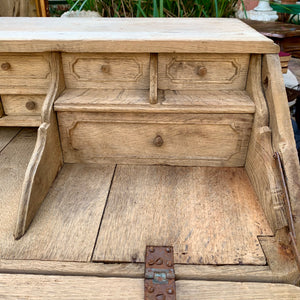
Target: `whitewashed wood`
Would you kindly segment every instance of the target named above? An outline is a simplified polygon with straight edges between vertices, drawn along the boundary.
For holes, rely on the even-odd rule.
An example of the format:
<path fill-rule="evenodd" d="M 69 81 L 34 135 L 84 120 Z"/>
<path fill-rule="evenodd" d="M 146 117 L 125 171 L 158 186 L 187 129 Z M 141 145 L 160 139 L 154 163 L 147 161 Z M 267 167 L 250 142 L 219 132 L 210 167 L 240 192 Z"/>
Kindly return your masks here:
<path fill-rule="evenodd" d="M 51 77 L 49 55 L 47 54 L 40 54 L 24 53 L 20 54 L 11 53 L 7 54 L 0 54 L 0 66 L 4 63 L 9 63 L 11 67 L 7 70 L 0 69 L 0 93 L 2 94 L 11 93 L 22 94 L 21 90 L 27 92 L 25 91 L 31 90 L 31 94 L 42 94 L 46 92 L 49 86 Z M 14 92 L 13 89 L 17 87 L 19 89 Z"/>
<path fill-rule="evenodd" d="M 131 89 L 149 89 L 149 54 L 114 54 L 110 53 L 102 54 L 76 53 L 70 54 L 62 54 L 62 58 L 65 78 L 67 88 L 87 88 L 118 89 L 122 88 Z"/>
<path fill-rule="evenodd" d="M 265 264 L 265 258 L 257 239 L 257 235 L 271 235 L 272 233 L 259 206 L 254 192 L 243 169 L 235 168 L 206 168 L 143 166 L 118 166 L 110 193 L 93 258 L 96 261 L 128 262 L 132 261 L 143 262 L 146 245 L 170 245 L 174 247 L 174 255 L 175 263 L 202 264 L 250 264 L 261 265 Z"/>
<path fill-rule="evenodd" d="M 160 52 L 195 53 L 276 53 L 280 50 L 273 42 L 239 20 L 235 19 L 199 18 L 164 18 L 160 19 L 142 18 L 131 19 L 117 18 L 82 19 L 68 18 L 46 19 L 48 18 L 13 19 L 1 18 L 0 23 L 1 32 L 0 37 L 0 51 L 15 52 L 37 52 L 52 51 L 75 52 L 137 52 L 156 53 Z M 32 43 L 32 40 L 38 40 L 38 43 Z M 80 23 L 80 30 L 77 29 Z"/>
<path fill-rule="evenodd" d="M 3 288 L 0 292 L 0 296 L 4 299 L 17 299 L 25 297 L 30 300 L 37 299 L 95 299 L 108 300 L 127 299 L 140 300 L 144 299 L 144 279 L 118 278 L 104 278 L 90 277 L 58 276 L 26 275 L 14 274 L 0 274 L 0 283 Z M 198 281 L 178 280 L 176 283 L 176 299 L 180 300 L 201 299 L 214 300 L 225 299 L 248 300 L 259 299 L 272 300 L 276 299 L 289 300 L 297 300 L 300 296 L 300 288 L 292 285 L 283 284 L 238 282 L 218 281 Z"/>
<path fill-rule="evenodd" d="M 0 126 L 9 127 L 39 127 L 41 124 L 41 116 L 38 115 L 34 116 L 16 116 L 12 115 L 14 116 L 4 116 L 1 118 L 0 119 Z"/>
<path fill-rule="evenodd" d="M 145 112 L 188 113 L 255 113 L 255 106 L 253 102 L 245 91 L 167 91 L 158 90 L 158 103 L 155 105 L 149 105 L 149 90 L 120 90 L 116 89 L 112 90 L 84 89 L 66 89 L 56 101 L 54 106 L 56 111 L 103 112 Z"/>
<path fill-rule="evenodd" d="M 20 130 L 20 128 L 6 128 L 0 127 L 0 152 L 9 144 L 18 133 Z"/>
<path fill-rule="evenodd" d="M 150 104 L 156 104 L 158 101 L 158 94 L 157 96 L 158 90 L 158 55 L 155 53 L 151 53 L 150 56 L 150 67 L 149 65 L 150 71 L 150 77 L 149 96 L 149 100 Z"/>
<path fill-rule="evenodd" d="M 6 115 L 17 115 L 21 116 L 34 115 L 38 115 L 40 116 L 44 100 L 45 100 L 45 95 L 1 95 L 4 111 Z M 34 108 L 30 110 L 26 106 L 27 101 L 28 102 L 34 102 L 35 106 Z"/>
<path fill-rule="evenodd" d="M 28 165 L 24 179 L 21 198 L 19 203 L 18 216 L 16 220 L 16 226 L 14 234 L 15 238 L 19 239 L 26 231 L 40 206 L 57 174 L 63 165 L 63 160 L 57 123 L 56 116 L 53 110 L 53 103 L 62 91 L 64 87 L 64 82 L 62 74 L 62 68 L 59 54 L 53 53 L 51 56 L 51 84 L 42 108 L 41 119 L 42 123 L 38 130 L 38 134 L 34 152 Z"/>
<path fill-rule="evenodd" d="M 172 54 L 158 53 L 158 89 L 185 90 L 221 90 L 234 90 L 232 89 L 244 90 L 247 76 L 249 60 L 249 55 L 245 54 Z M 206 68 L 207 72 L 205 75 L 199 75 L 199 68 Z"/>
<path fill-rule="evenodd" d="M 117 114 L 79 113 L 59 112 L 58 118 L 63 151 L 64 155 L 64 161 L 70 163 L 86 162 L 99 163 L 103 162 L 112 163 L 139 163 L 185 165 L 240 166 L 244 165 L 252 121 L 252 114 L 226 114 L 222 115 L 214 114 L 159 115 L 129 114 Z M 165 142 L 161 147 L 154 146 L 153 141 L 159 134 Z M 222 148 L 218 147 L 222 143 Z"/>
<path fill-rule="evenodd" d="M 27 233 L 20 240 L 14 241 L 11 230 L 5 230 L 2 234 L 6 238 L 0 240 L 0 258 L 5 259 L 55 260 L 60 261 L 89 261 L 91 258 L 100 222 L 114 171 L 114 165 L 85 165 L 75 164 L 73 165 L 65 165 L 59 174 L 57 178 L 36 215 Z"/>

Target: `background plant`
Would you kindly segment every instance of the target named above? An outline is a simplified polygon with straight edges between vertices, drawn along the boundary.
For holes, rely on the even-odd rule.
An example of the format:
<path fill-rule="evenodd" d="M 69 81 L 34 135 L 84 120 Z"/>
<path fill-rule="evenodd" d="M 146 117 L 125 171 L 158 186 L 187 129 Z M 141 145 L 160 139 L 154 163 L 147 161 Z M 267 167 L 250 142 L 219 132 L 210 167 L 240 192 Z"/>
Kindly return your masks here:
<path fill-rule="evenodd" d="M 97 10 L 101 16 L 106 17 L 227 17 L 234 16 L 238 0 L 76 0 L 67 0 L 71 7 L 71 10 Z"/>

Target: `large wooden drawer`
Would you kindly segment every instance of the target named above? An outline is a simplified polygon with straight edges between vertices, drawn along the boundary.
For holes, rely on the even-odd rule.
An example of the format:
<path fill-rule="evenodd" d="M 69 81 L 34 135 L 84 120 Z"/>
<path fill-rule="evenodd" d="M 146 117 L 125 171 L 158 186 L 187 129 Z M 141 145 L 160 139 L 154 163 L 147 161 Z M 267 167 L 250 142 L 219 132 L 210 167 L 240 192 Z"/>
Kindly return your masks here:
<path fill-rule="evenodd" d="M 45 54 L 25 54 L 0 54 L 0 93 L 12 93 L 16 94 L 29 93 L 33 94 L 46 92 L 49 87 L 50 81 L 50 70 L 49 55 Z"/>
<path fill-rule="evenodd" d="M 171 54 L 164 54 L 158 54 L 158 88 L 163 89 L 180 90 L 199 89 L 212 90 L 227 89 L 234 90 L 232 89 L 244 90 L 247 76 L 249 60 L 249 55 L 245 54 Z"/>
<path fill-rule="evenodd" d="M 142 163 L 159 164 L 196 165 L 229 166 L 240 166 L 244 165 L 252 122 L 252 114 L 182 114 L 178 115 L 174 114 L 165 115 L 159 114 L 155 115 L 123 113 L 87 113 L 59 112 L 58 117 L 65 163 L 86 162 Z"/>
<path fill-rule="evenodd" d="M 66 84 L 68 88 L 95 88 L 118 89 L 122 88 L 131 89 L 145 89 L 149 88 L 149 54 L 62 54 Z"/>

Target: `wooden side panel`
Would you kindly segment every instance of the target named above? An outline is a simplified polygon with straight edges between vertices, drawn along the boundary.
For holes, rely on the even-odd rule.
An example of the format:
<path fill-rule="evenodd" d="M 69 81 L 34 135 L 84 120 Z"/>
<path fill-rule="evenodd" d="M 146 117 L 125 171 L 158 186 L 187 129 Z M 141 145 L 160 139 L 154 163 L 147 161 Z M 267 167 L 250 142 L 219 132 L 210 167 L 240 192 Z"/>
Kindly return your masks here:
<path fill-rule="evenodd" d="M 185 90 L 192 90 L 196 89 L 209 90 L 218 90 L 222 89 L 227 90 L 244 90 L 246 82 L 249 60 L 249 55 L 245 54 L 224 54 L 220 55 L 216 54 L 158 54 L 158 89 Z"/>
<path fill-rule="evenodd" d="M 257 239 L 257 235 L 273 235 L 268 225 L 244 170 L 239 168 L 175 167 L 151 166 L 118 166 L 115 175 L 93 257 L 94 261 L 125 262 L 144 262 L 145 245 L 170 245 L 174 247 L 175 263 L 190 264 L 246 264 L 265 265 L 265 258 Z"/>
<path fill-rule="evenodd" d="M 243 166 L 247 149 L 252 121 L 252 114 L 236 114 L 216 115 L 212 114 L 192 115 L 154 115 L 146 117 L 142 115 L 99 114 L 83 113 L 62 113 L 58 114 L 64 157 L 65 162 L 73 163 L 80 162 L 94 162 L 135 163 L 197 165 L 230 166 Z M 161 146 L 154 143 L 158 136 L 163 140 Z"/>
<path fill-rule="evenodd" d="M 45 99 L 45 95 L 1 95 L 4 111 L 6 115 L 20 115 L 24 116 L 29 115 L 40 115 L 42 110 L 43 103 Z"/>
<path fill-rule="evenodd" d="M 91 258 L 100 222 L 114 171 L 114 165 L 77 165 L 65 165 L 59 174 L 40 208 L 27 233 L 18 241 L 14 240 L 10 230 L 1 233 L 6 239 L 0 239 L 0 246 L 1 250 L 0 255 L 1 259 L 15 259 L 71 261 L 89 261 Z M 9 223 L 11 227 L 11 219 Z"/>
<path fill-rule="evenodd" d="M 32 275 L 8 274 L 0 274 L 0 285 L 3 287 L 0 292 L 0 296 L 5 299 L 17 299 L 21 298 L 32 299 L 60 299 L 64 300 L 83 299 L 93 299 L 106 300 L 113 299 L 120 300 L 124 299 L 140 300 L 144 299 L 144 279 L 120 278 L 102 278 L 94 277 L 54 276 Z M 292 285 L 265 283 L 251 283 L 212 281 L 196 281 L 180 280 L 176 282 L 176 299 L 180 300 L 201 299 L 214 300 L 225 299 L 236 300 L 250 300 L 259 299 L 272 300 L 276 299 L 287 300 L 297 300 L 300 296 L 300 288 Z"/>
<path fill-rule="evenodd" d="M 99 54 L 75 53 L 69 54 L 62 54 L 64 71 L 67 88 L 82 88 L 119 89 L 123 88 L 130 89 L 149 89 L 149 84 L 150 80 L 149 73 L 149 54 Z"/>
<path fill-rule="evenodd" d="M 280 153 L 284 168 L 291 202 L 292 210 L 294 217 L 298 250 L 300 247 L 300 178 L 300 173 L 299 162 L 295 143 L 293 133 L 288 106 L 283 79 L 281 72 L 279 57 L 276 55 L 263 55 L 262 76 L 262 80 L 265 94 L 268 105 L 270 117 L 270 126 L 272 130 L 272 142 L 274 151 L 276 151 Z"/>
<path fill-rule="evenodd" d="M 0 94 L 6 94 L 4 93 L 13 94 L 29 94 L 27 93 L 36 94 L 42 94 L 46 92 L 48 88 L 51 81 L 50 54 L 25 54 L 0 54 L 0 66 L 5 65 L 5 68 L 0 68 Z"/>
<path fill-rule="evenodd" d="M 282 194 L 282 189 L 279 175 L 275 160 L 273 158 L 274 151 L 272 148 L 272 132 L 269 126 L 269 121 L 268 110 L 266 100 L 263 94 L 261 82 L 261 56 L 257 55 L 253 55 L 251 58 L 247 84 L 247 91 L 252 98 L 256 105 L 256 111 L 254 116 L 254 120 L 245 167 L 248 175 L 271 227 L 275 231 L 287 225 L 283 203 Z"/>

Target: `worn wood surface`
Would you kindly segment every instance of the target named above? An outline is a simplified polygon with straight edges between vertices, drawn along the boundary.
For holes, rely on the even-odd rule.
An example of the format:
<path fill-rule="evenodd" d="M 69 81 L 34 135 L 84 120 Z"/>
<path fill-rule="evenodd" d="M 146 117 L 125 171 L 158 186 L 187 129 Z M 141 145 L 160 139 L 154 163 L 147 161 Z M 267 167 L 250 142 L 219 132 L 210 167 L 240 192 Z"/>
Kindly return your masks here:
<path fill-rule="evenodd" d="M 149 90 L 116 90 L 80 89 L 66 89 L 55 102 L 55 111 L 103 112 L 131 112 L 172 113 L 255 113 L 255 105 L 245 91 L 182 91 L 158 90 L 158 103 L 155 105 L 149 105 Z"/>
<path fill-rule="evenodd" d="M 36 129 L 23 129 L 0 153 L 0 213 L 1 217 L 0 236 L 1 249 L 0 256 L 13 239 L 13 235 L 14 227 L 17 215 L 17 208 L 18 202 L 21 196 L 21 190 L 25 172 L 36 142 Z"/>
<path fill-rule="evenodd" d="M 135 163 L 185 165 L 234 166 L 243 166 L 248 145 L 250 131 L 252 124 L 252 114 L 172 114 L 167 115 L 159 114 L 112 114 L 59 112 L 58 118 L 65 163 L 85 163 L 89 162 L 96 163 Z M 154 139 L 160 135 L 164 143 L 160 146 L 154 145 Z"/>
<path fill-rule="evenodd" d="M 65 165 L 59 174 L 38 212 L 27 233 L 18 241 L 14 241 L 10 230 L 3 231 L 6 238 L 0 240 L 1 248 L 0 258 L 9 259 L 18 259 L 72 261 L 87 261 L 91 259 L 92 254 L 100 222 L 114 171 L 114 165 L 103 166 L 91 165 Z"/>
<path fill-rule="evenodd" d="M 197 18 L 163 18 L 159 19 L 143 18 L 131 19 L 118 18 L 80 19 L 80 31 L 78 31 L 78 20 L 74 18 L 58 18 L 54 20 L 46 18 L 14 19 L 1 18 L 0 23 L 1 32 L 0 37 L 0 52 L 21 52 L 32 51 L 37 52 L 52 51 L 75 52 L 137 52 L 156 53 L 161 52 L 194 53 L 275 53 L 279 52 L 279 47 L 270 40 L 237 19 Z M 38 40 L 38 43 L 33 43 L 32 40 Z"/>
<path fill-rule="evenodd" d="M 300 173 L 299 162 L 294 137 L 289 112 L 283 79 L 280 73 L 280 63 L 279 58 L 275 55 L 264 55 L 263 57 L 262 80 L 270 115 L 270 126 L 272 129 L 272 143 L 274 151 L 278 151 L 281 156 L 286 178 L 294 219 L 296 232 L 296 239 L 299 250 L 300 247 L 300 201 Z"/>
<path fill-rule="evenodd" d="M 0 152 L 8 145 L 19 132 L 20 130 L 20 128 L 6 128 L 0 127 Z"/>
<path fill-rule="evenodd" d="M 261 56 L 257 55 L 253 55 L 251 58 L 247 84 L 247 91 L 255 103 L 256 107 L 256 111 L 254 117 L 254 121 L 246 161 L 245 168 L 270 225 L 274 232 L 279 229 L 287 225 L 282 194 L 283 191 L 281 186 L 280 177 L 276 163 L 273 157 L 274 151 L 272 148 L 272 132 L 269 126 L 269 118 L 267 104 L 263 94 L 261 83 Z"/>
<path fill-rule="evenodd" d="M 61 63 L 59 54 L 53 53 L 51 56 L 51 84 L 42 108 L 41 119 L 42 123 L 38 130 L 37 142 L 26 172 L 24 179 L 21 198 L 20 199 L 18 213 L 14 235 L 17 240 L 19 238 L 25 233 L 41 204 L 54 180 L 63 164 L 63 160 L 57 123 L 56 116 L 53 109 L 53 104 L 55 100 L 63 90 L 64 86 Z"/>
<path fill-rule="evenodd" d="M 76 53 L 70 54 L 62 54 L 62 58 L 65 78 L 67 88 L 96 88 L 119 89 L 123 88 L 130 89 L 149 89 L 149 54 L 114 54 L 110 53 L 102 54 Z"/>
<path fill-rule="evenodd" d="M 3 17 L 20 17 L 18 16 L 25 17 L 36 17 L 37 15 L 36 11 L 35 2 L 34 0 L 0 0 L 0 16 Z"/>
<path fill-rule="evenodd" d="M 0 68 L 0 93 L 3 94 L 11 94 L 9 93 L 18 94 L 28 93 L 33 94 L 45 94 L 50 84 L 51 77 L 50 64 L 50 59 L 49 54 L 45 54 L 37 53 L 39 54 L 25 53 L 20 54 L 12 53 L 7 54 L 0 54 L 0 65 L 5 64 L 9 64 L 9 68 L 7 69 Z M 0 25 L 1 31 L 2 29 Z"/>
<path fill-rule="evenodd" d="M 245 54 L 172 54 L 158 53 L 158 89 L 185 90 L 195 90 L 199 89 L 206 90 L 235 90 L 233 89 L 244 90 L 246 81 L 249 61 L 249 55 Z"/>
<path fill-rule="evenodd" d="M 38 115 L 40 116 L 43 104 L 45 99 L 45 95 L 1 95 L 4 111 L 6 115 L 17 115 L 21 116 L 34 115 Z"/>
<path fill-rule="evenodd" d="M 96 261 L 114 261 L 126 262 L 135 261 L 140 262 L 144 261 L 144 253 L 146 245 L 170 245 L 174 247 L 175 263 L 206 264 L 265 264 L 265 258 L 257 239 L 257 235 L 273 235 L 260 208 L 253 190 L 243 169 L 223 168 L 205 168 L 142 166 L 118 166 L 116 172 L 105 212 L 93 258 Z"/>
<path fill-rule="evenodd" d="M 0 119 L 0 126 L 7 127 L 39 127 L 41 124 L 41 118 L 39 115 L 33 116 L 20 116 L 16 115 L 18 116 L 4 116 L 1 118 Z"/>
<path fill-rule="evenodd" d="M 158 55 L 155 53 L 151 53 L 150 56 L 150 75 L 149 94 L 149 100 L 150 104 L 156 104 L 158 101 L 158 94 L 157 96 L 158 90 Z"/>
<path fill-rule="evenodd" d="M 65 276 L 53 276 L 31 275 L 9 274 L 0 274 L 0 281 L 1 288 L 0 295 L 4 299 L 13 299 L 26 297 L 26 299 L 40 299 L 44 298 L 51 299 L 136 299 L 140 300 L 144 299 L 144 279 L 114 278 L 81 277 Z M 230 299 L 243 300 L 258 299 L 275 300 L 273 299 L 292 300 L 297 300 L 300 296 L 300 288 L 295 286 L 283 284 L 259 283 L 255 283 L 200 281 L 177 280 L 176 283 L 176 299 L 205 299 L 209 300 Z"/>

